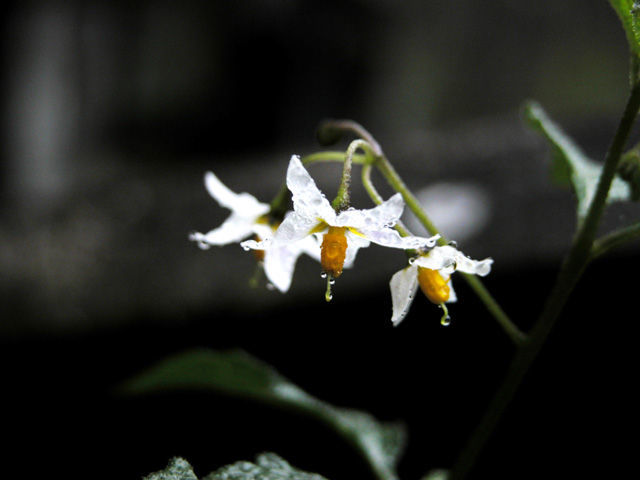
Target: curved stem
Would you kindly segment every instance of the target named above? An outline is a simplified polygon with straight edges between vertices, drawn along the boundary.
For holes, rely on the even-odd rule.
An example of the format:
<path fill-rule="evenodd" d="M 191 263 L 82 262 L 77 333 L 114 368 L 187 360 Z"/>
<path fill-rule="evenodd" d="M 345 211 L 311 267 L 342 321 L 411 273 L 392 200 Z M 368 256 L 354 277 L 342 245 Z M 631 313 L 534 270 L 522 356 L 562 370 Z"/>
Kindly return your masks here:
<path fill-rule="evenodd" d="M 365 150 L 365 152 L 370 150 L 370 146 L 365 140 L 357 139 L 350 143 L 345 153 L 341 181 L 337 194 L 332 204 L 333 208 L 337 211 L 347 209 L 350 205 L 350 188 L 352 165 L 352 161 L 355 154 L 356 150 L 360 149 Z"/>
<path fill-rule="evenodd" d="M 305 165 L 313 163 L 321 163 L 330 162 L 343 163 L 345 160 L 345 151 L 324 151 L 306 155 L 301 157 L 301 162 Z M 355 153 L 352 158 L 352 162 L 356 164 L 365 164 L 369 162 L 367 155 Z"/>
<path fill-rule="evenodd" d="M 483 448 L 497 425 L 502 413 L 506 409 L 526 374 L 545 342 L 576 283 L 586 268 L 590 258 L 597 228 L 601 218 L 610 186 L 621 158 L 623 149 L 640 106 L 640 84 L 636 84 L 632 90 L 620 122 L 605 158 L 605 163 L 598 184 L 597 189 L 586 216 L 579 229 L 569 252 L 562 266 L 553 289 L 538 320 L 525 344 L 518 351 L 507 372 L 506 376 L 491 402 L 479 424 L 472 434 L 451 472 L 451 480 L 460 480 L 470 472 Z"/>
<path fill-rule="evenodd" d="M 640 237 L 640 223 L 637 223 L 615 231 L 600 238 L 594 242 L 591 252 L 591 258 L 592 260 L 601 256 L 608 252 L 610 250 L 626 242 Z"/>
<path fill-rule="evenodd" d="M 363 127 L 358 123 L 351 120 L 343 119 L 341 120 L 329 120 L 322 123 L 318 128 L 319 136 L 324 137 L 326 136 L 330 138 L 332 143 L 338 140 L 341 135 L 346 132 L 351 132 L 356 136 L 366 141 L 371 147 L 373 153 L 376 157 L 384 155 L 380 146 L 373 136 Z"/>

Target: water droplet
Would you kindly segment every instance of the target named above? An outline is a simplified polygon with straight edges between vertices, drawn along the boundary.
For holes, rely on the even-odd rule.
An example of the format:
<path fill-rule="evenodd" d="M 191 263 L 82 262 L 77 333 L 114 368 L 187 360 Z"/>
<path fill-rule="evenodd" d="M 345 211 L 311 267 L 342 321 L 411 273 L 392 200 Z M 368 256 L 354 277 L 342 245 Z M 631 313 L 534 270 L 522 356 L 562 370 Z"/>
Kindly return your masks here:
<path fill-rule="evenodd" d="M 453 247 L 456 248 L 458 247 L 458 243 L 457 242 L 452 240 L 448 242 L 448 245 Z"/>
<path fill-rule="evenodd" d="M 321 272 L 320 277 L 324 279 L 325 278 L 327 278 L 327 273 L 325 272 Z"/>
<path fill-rule="evenodd" d="M 335 279 L 331 278 L 329 281 L 329 283 L 330 285 L 334 285 L 335 283 Z"/>
<path fill-rule="evenodd" d="M 266 288 L 271 291 L 275 290 L 276 287 L 271 283 L 270 282 L 266 284 Z"/>
<path fill-rule="evenodd" d="M 328 293 L 325 297 L 326 301 L 328 302 L 332 300 L 333 296 L 333 294 L 332 293 Z"/>
<path fill-rule="evenodd" d="M 451 317 L 448 315 L 446 315 L 441 318 L 440 322 L 442 326 L 449 326 L 451 323 Z"/>
<path fill-rule="evenodd" d="M 409 263 L 410 265 L 414 265 L 415 261 L 416 261 L 416 257 L 413 257 L 409 259 Z"/>

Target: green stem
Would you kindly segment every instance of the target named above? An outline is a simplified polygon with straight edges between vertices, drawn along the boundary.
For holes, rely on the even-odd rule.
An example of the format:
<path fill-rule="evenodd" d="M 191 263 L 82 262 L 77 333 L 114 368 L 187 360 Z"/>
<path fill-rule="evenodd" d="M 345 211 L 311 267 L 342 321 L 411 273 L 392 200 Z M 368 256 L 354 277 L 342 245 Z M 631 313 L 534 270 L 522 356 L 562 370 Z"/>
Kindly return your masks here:
<path fill-rule="evenodd" d="M 594 241 L 591 253 L 591 258 L 592 260 L 601 256 L 608 252 L 610 250 L 626 242 L 640 237 L 640 223 L 637 223 L 615 231 Z"/>
<path fill-rule="evenodd" d="M 401 193 L 404 199 L 406 204 L 409 208 L 428 231 L 431 235 L 440 234 L 441 236 L 438 242 L 441 245 L 446 245 L 448 241 L 438 230 L 425 213 L 418 200 L 408 188 L 385 156 L 376 158 L 376 166 L 394 190 Z M 519 345 L 525 341 L 526 335 L 512 322 L 480 280 L 475 275 L 463 274 L 462 276 L 505 332 L 513 342 L 514 344 Z"/>
<path fill-rule="evenodd" d="M 356 150 L 361 149 L 366 152 L 370 150 L 370 146 L 365 140 L 357 139 L 350 143 L 347 149 L 344 157 L 343 170 L 341 180 L 336 197 L 332 203 L 332 207 L 337 211 L 347 209 L 350 205 L 350 188 L 352 165 L 352 161 L 355 154 Z"/>
<path fill-rule="evenodd" d="M 305 165 L 313 163 L 324 163 L 328 162 L 343 163 L 345 160 L 345 151 L 321 151 L 323 152 L 318 152 L 301 157 L 301 162 Z M 355 153 L 352 158 L 352 162 L 356 164 L 365 164 L 369 162 L 367 155 Z"/>
<path fill-rule="evenodd" d="M 605 163 L 598 184 L 597 189 L 584 221 L 580 226 L 571 248 L 562 266 L 553 289 L 539 318 L 526 341 L 518 351 L 507 372 L 502 384 L 497 391 L 479 424 L 474 431 L 451 472 L 450 480 L 462 480 L 472 469 L 481 451 L 497 425 L 502 413 L 506 409 L 526 374 L 545 342 L 569 296 L 589 262 L 596 233 L 604 208 L 609 189 L 620 160 L 624 146 L 640 106 L 640 87 L 637 83 L 632 90 L 617 130 L 605 158 Z"/>

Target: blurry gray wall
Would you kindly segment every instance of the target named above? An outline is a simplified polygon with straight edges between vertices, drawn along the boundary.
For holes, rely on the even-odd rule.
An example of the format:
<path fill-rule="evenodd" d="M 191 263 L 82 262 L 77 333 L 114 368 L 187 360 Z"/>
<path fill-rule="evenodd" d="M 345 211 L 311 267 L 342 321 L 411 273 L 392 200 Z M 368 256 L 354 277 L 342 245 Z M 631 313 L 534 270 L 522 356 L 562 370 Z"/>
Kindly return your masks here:
<path fill-rule="evenodd" d="M 422 192 L 433 212 L 449 207 L 449 224 L 475 258 L 492 255 L 502 273 L 538 262 L 555 262 L 569 241 L 573 219 L 571 196 L 548 183 L 548 153 L 541 141 L 523 128 L 517 112 L 523 100 L 535 97 L 596 158 L 602 157 L 624 102 L 627 84 L 627 45 L 618 20 L 606 1 L 483 2 L 479 1 L 252 1 L 240 2 L 34 2 L 12 4 L 3 20 L 3 141 L 0 240 L 0 298 L 5 310 L 0 330 L 15 331 L 80 328 L 157 316 L 165 321 L 184 321 L 192 311 L 240 305 L 249 310 L 315 295 L 320 287 L 317 266 L 302 258 L 290 295 L 246 288 L 254 262 L 235 245 L 203 253 L 186 240 L 188 231 L 214 228 L 227 215 L 204 192 L 201 174 L 210 168 L 235 191 L 248 191 L 268 202 L 280 186 L 290 154 L 315 152 L 314 127 L 325 117 L 347 117 L 361 122 L 376 136 L 412 188 Z M 368 261 L 341 281 L 343 292 L 385 283 L 397 266 L 397 257 L 383 257 L 374 269 Z M 320 183 L 332 188 L 331 174 L 313 170 Z M 637 210 L 616 210 L 617 221 L 637 215 Z M 474 207 L 470 221 L 461 215 Z"/>

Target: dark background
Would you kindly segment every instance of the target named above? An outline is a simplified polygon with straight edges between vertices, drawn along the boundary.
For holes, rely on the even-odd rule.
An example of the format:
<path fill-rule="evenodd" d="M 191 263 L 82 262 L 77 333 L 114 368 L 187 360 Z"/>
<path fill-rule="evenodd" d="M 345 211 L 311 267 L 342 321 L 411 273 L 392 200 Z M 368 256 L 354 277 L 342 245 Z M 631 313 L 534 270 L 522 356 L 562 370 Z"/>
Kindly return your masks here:
<path fill-rule="evenodd" d="M 248 191 L 267 202 L 277 193 L 290 155 L 318 151 L 313 131 L 323 118 L 353 118 L 370 129 L 412 190 L 441 185 L 425 207 L 473 258 L 494 257 L 494 269 L 484 282 L 523 329 L 535 320 L 575 228 L 571 194 L 552 185 L 548 178 L 549 154 L 543 142 L 524 128 L 518 113 L 524 99 L 537 98 L 595 160 L 603 157 L 624 104 L 627 86 L 627 43 L 612 8 L 605 1 L 525 2 L 257 1 L 240 2 L 32 2 L 9 4 L 2 19 L 2 157 L 0 165 L 0 358 L 3 383 L 3 469 L 19 472 L 21 478 L 137 478 L 163 467 L 173 455 L 188 458 L 199 475 L 263 451 L 275 451 L 296 466 L 334 479 L 371 478 L 363 462 L 340 440 L 318 423 L 252 403 L 188 392 L 135 398 L 115 396 L 114 386 L 167 355 L 189 347 L 242 348 L 268 362 L 308 392 L 337 405 L 368 410 L 383 420 L 403 419 L 409 426 L 409 445 L 399 469 L 402 479 L 417 479 L 429 469 L 450 466 L 506 370 L 514 348 L 463 282 L 455 282 L 460 302 L 451 308 L 453 325 L 441 328 L 438 309 L 418 297 L 404 323 L 392 329 L 388 278 L 401 267 L 402 254 L 373 247 L 361 252 L 355 267 L 337 281 L 333 302 L 325 305 L 318 266 L 307 258 L 300 259 L 290 293 L 248 288 L 254 259 L 235 245 L 203 252 L 186 240 L 189 230 L 208 231 L 228 215 L 206 195 L 201 175 L 210 168 L 234 191 Z M 637 244 L 592 265 L 474 472 L 476 478 L 559 478 L 603 472 L 616 475 L 630 459 L 633 405 L 635 293 L 637 282 L 626 276 L 637 264 Z M 604 230 L 638 220 L 638 206 L 613 206 L 605 219 Z M 339 170 L 314 166 L 311 172 L 330 196 Z M 371 206 L 356 186 L 357 207 Z M 391 192 L 376 178 L 385 197 Z"/>

